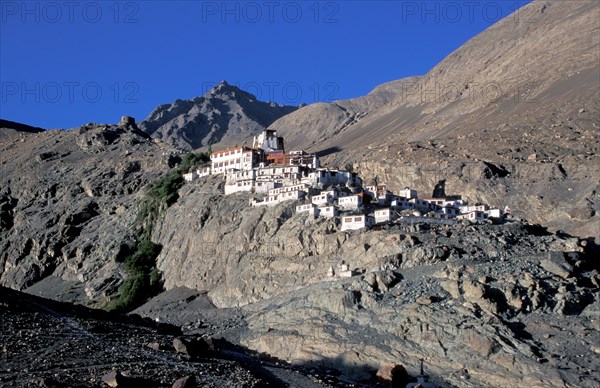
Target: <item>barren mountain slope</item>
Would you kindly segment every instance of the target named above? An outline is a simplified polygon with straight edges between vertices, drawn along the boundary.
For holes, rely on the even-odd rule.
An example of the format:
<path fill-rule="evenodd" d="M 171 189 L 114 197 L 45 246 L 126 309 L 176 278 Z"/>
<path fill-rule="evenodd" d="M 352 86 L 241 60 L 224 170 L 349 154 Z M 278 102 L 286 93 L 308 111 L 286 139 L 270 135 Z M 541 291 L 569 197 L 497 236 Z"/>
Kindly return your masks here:
<path fill-rule="evenodd" d="M 375 176 L 396 190 L 412 184 L 422 191 L 429 190 L 437 179 L 448 179 L 449 191 L 465 193 L 469 199 L 509 206 L 522 216 L 579 235 L 600 238 L 599 194 L 600 158 L 598 154 L 600 141 L 600 4 L 594 1 L 536 1 L 501 21 L 468 42 L 416 82 L 406 83 L 402 93 L 391 103 L 370 114 L 338 135 L 310 148 L 315 151 L 341 149 L 327 161 L 343 166 L 350 164 L 365 175 Z M 310 125 L 300 130 L 310 134 Z"/>
<path fill-rule="evenodd" d="M 79 128 L 67 131 L 52 130 L 33 134 L 11 130 L 0 137 L 0 285 L 22 290 L 35 284 L 44 296 L 70 301 L 97 302 L 116 292 L 124 274 L 116 259 L 124 244 L 130 243 L 133 237 L 131 228 L 137 212 L 143 187 L 169 169 L 170 157 L 162 154 L 173 150 L 168 146 L 158 144 L 132 125 L 101 125 L 89 124 Z"/>
<path fill-rule="evenodd" d="M 258 101 L 255 96 L 223 81 L 201 97 L 190 100 L 177 100 L 171 104 L 160 105 L 143 121 L 139 125 L 141 129 L 152 136 L 181 149 L 188 150 L 194 149 L 218 142 L 222 145 L 229 145 L 242 144 L 282 116 L 294 111 L 298 107 L 284 106 Z"/>
<path fill-rule="evenodd" d="M 304 107 L 279 119 L 269 126 L 269 129 L 277 130 L 279 134 L 285 137 L 288 148 L 309 148 L 320 147 L 320 142 L 335 136 L 353 128 L 357 123 L 401 94 L 403 84 L 416 82 L 417 77 L 413 77 L 381 84 L 366 96 L 351 99 L 335 101 L 331 103 L 316 103 Z"/>
<path fill-rule="evenodd" d="M 38 133 L 45 131 L 42 128 L 34 127 L 19 123 L 0 119 L 0 137 L 8 136 L 15 133 Z"/>
<path fill-rule="evenodd" d="M 469 131 L 479 131 L 488 127 L 492 120 L 502 123 L 514 121 L 511 113 L 519 113 L 554 100 L 570 105 L 595 102 L 591 96 L 597 96 L 600 76 L 597 71 L 600 59 L 600 6 L 596 1 L 536 1 L 489 28 L 458 49 L 423 77 L 404 81 L 404 90 L 393 102 L 370 115 L 353 129 L 336 138 L 334 143 L 342 148 L 361 147 L 376 143 L 387 143 L 391 140 L 396 141 L 427 140 L 447 135 L 456 136 Z M 416 116 L 412 125 L 403 124 L 407 114 Z M 542 115 L 525 118 L 524 123 L 531 124 Z M 478 119 L 467 126 L 463 121 L 470 116 Z M 572 92 L 581 97 L 581 101 L 572 101 Z M 377 140 L 372 139 L 373 131 L 377 134 Z M 550 109 L 539 113 L 551 114 Z"/>

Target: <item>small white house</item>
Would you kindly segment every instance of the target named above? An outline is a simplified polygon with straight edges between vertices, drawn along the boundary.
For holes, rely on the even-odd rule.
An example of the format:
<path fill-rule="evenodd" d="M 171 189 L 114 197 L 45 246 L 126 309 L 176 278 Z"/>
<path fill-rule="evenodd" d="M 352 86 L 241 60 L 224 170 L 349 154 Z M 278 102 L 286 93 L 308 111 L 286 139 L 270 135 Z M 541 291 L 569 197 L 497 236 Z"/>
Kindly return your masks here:
<path fill-rule="evenodd" d="M 393 196 L 390 202 L 390 206 L 394 209 L 403 210 L 410 209 L 414 208 L 415 205 L 407 199 L 403 197 L 397 196 Z"/>
<path fill-rule="evenodd" d="M 292 191 L 288 192 L 284 192 L 277 195 L 270 195 L 266 196 L 263 200 L 252 199 L 250 203 L 253 206 L 274 206 L 282 202 L 293 200 L 297 200 L 303 197 L 305 193 L 302 191 Z"/>
<path fill-rule="evenodd" d="M 312 204 L 306 204 L 304 205 L 300 205 L 296 206 L 296 212 L 299 213 L 306 213 L 311 216 L 316 217 L 319 213 L 319 209 Z"/>
<path fill-rule="evenodd" d="M 210 175 L 212 174 L 212 170 L 210 166 L 202 169 L 199 169 L 195 172 L 197 173 L 199 178 L 205 177 Z"/>
<path fill-rule="evenodd" d="M 450 206 L 446 206 L 441 208 L 438 210 L 438 213 L 443 214 L 449 217 L 454 217 L 459 215 L 459 209 L 455 207 Z"/>
<path fill-rule="evenodd" d="M 459 214 L 456 218 L 462 220 L 471 220 L 469 221 L 485 220 L 486 218 L 486 213 L 482 211 L 471 211 L 471 212 Z"/>
<path fill-rule="evenodd" d="M 407 187 L 406 189 L 400 190 L 399 195 L 402 197 L 409 199 L 417 198 L 417 191 L 415 190 L 413 190 Z"/>
<path fill-rule="evenodd" d="M 496 208 L 492 208 L 485 211 L 485 212 L 488 218 L 501 218 L 502 214 L 501 210 Z"/>
<path fill-rule="evenodd" d="M 427 201 L 415 198 L 409 200 L 409 202 L 413 203 L 415 209 L 426 212 L 432 210 L 437 209 L 437 205 L 431 203 Z"/>
<path fill-rule="evenodd" d="M 372 218 L 365 215 L 352 215 L 350 216 L 345 216 L 341 217 L 342 221 L 341 226 L 341 231 L 352 230 L 357 230 L 370 227 L 373 225 L 374 221 Z"/>
<path fill-rule="evenodd" d="M 324 192 L 319 195 L 312 196 L 311 201 L 314 205 L 320 206 L 332 203 L 334 198 L 332 192 Z"/>
<path fill-rule="evenodd" d="M 367 186 L 364 192 L 372 198 L 373 202 L 379 203 L 381 205 L 385 205 L 390 203 L 393 198 L 393 194 L 387 190 L 387 185 L 378 185 L 376 186 Z"/>
<path fill-rule="evenodd" d="M 270 189 L 268 192 L 269 195 L 278 195 L 284 193 L 292 192 L 297 191 L 303 191 L 307 190 L 307 189 L 306 185 L 302 184 L 297 185 L 287 186 L 286 186 Z"/>
<path fill-rule="evenodd" d="M 224 187 L 224 193 L 225 195 L 229 195 L 238 192 L 244 192 L 253 191 L 255 182 L 252 180 L 241 180 L 243 181 L 239 181 L 231 183 L 226 183 Z"/>
<path fill-rule="evenodd" d="M 445 202 L 446 202 L 445 198 L 422 198 L 419 200 L 426 202 L 427 202 L 433 205 L 437 205 L 437 206 L 441 207 L 445 206 Z"/>
<path fill-rule="evenodd" d="M 198 173 L 194 171 L 193 172 L 187 173 L 183 175 L 184 180 L 190 182 L 188 181 L 192 181 L 198 178 Z"/>
<path fill-rule="evenodd" d="M 352 196 L 342 197 L 338 198 L 338 206 L 343 209 L 346 210 L 358 210 L 363 204 L 363 200 L 362 196 L 358 195 L 350 195 Z"/>
<path fill-rule="evenodd" d="M 336 207 L 331 205 L 331 206 L 318 207 L 318 214 L 320 217 L 331 218 L 336 217 L 338 216 L 338 212 Z"/>
<path fill-rule="evenodd" d="M 460 212 L 464 214 L 477 211 L 478 212 L 484 212 L 489 209 L 487 205 L 478 204 L 476 205 L 470 205 L 460 206 Z"/>
<path fill-rule="evenodd" d="M 291 200 L 297 200 L 303 197 L 306 194 L 302 191 L 298 190 L 293 190 L 295 191 L 289 191 L 280 193 L 277 197 L 280 203 L 281 202 Z"/>
<path fill-rule="evenodd" d="M 382 224 L 391 221 L 391 216 L 392 214 L 390 209 L 388 208 L 384 208 L 386 209 L 379 209 L 374 211 L 374 214 L 375 224 Z"/>
<path fill-rule="evenodd" d="M 271 181 L 256 181 L 254 186 L 255 192 L 256 193 L 266 194 L 267 193 L 271 190 L 275 188 L 275 182 Z"/>
<path fill-rule="evenodd" d="M 354 276 L 354 271 L 350 268 L 348 264 L 342 264 L 339 268 L 337 275 L 339 277 L 349 278 L 353 276 Z"/>
<path fill-rule="evenodd" d="M 348 171 L 340 170 L 333 170 L 327 169 L 319 168 L 314 171 L 308 174 L 307 180 L 311 182 L 312 185 L 321 184 L 326 186 L 329 185 L 339 184 L 340 185 L 352 185 L 358 187 L 362 187 L 362 180 L 357 173 L 353 173 Z"/>

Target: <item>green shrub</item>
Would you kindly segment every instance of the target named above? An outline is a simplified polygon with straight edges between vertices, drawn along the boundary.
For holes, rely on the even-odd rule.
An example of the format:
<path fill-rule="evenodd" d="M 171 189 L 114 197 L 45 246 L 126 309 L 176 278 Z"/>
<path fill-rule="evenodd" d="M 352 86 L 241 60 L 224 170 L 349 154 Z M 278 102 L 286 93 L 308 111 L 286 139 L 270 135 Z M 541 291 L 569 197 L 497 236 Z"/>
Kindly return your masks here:
<path fill-rule="evenodd" d="M 135 306 L 142 304 L 145 299 L 147 294 L 146 292 L 149 287 L 149 283 L 147 275 L 143 274 L 139 274 L 128 277 L 119 288 L 119 297 L 112 302 L 108 309 L 108 310 L 121 312 L 129 310 Z"/>
<path fill-rule="evenodd" d="M 145 240 L 138 244 L 136 250 L 124 260 L 124 268 L 129 272 L 128 276 L 118 290 L 118 297 L 108 306 L 108 310 L 121 312 L 130 310 L 144 303 L 150 297 L 155 295 L 161 291 L 162 287 L 159 270 L 156 267 L 156 258 L 163 247 L 148 240 Z"/>
<path fill-rule="evenodd" d="M 188 172 L 192 169 L 197 167 L 209 161 L 210 161 L 210 153 L 187 153 L 183 158 L 180 164 L 178 169 L 181 174 L 184 174 Z"/>
<path fill-rule="evenodd" d="M 179 197 L 177 191 L 183 186 L 184 182 L 182 175 L 177 171 L 172 171 L 167 174 L 159 181 L 151 186 L 148 195 L 157 201 L 164 203 L 169 206 L 176 202 Z"/>
<path fill-rule="evenodd" d="M 160 253 L 162 246 L 154 243 L 149 240 L 145 240 L 138 244 L 137 250 L 125 260 L 124 265 L 125 269 L 133 273 L 150 273 L 156 264 L 156 258 Z"/>
<path fill-rule="evenodd" d="M 139 242 L 135 248 L 127 246 L 121 247 L 117 258 L 119 262 L 123 262 L 123 266 L 128 273 L 127 277 L 124 282 L 119 288 L 117 298 L 111 302 L 107 309 L 122 312 L 130 310 L 144 303 L 148 298 L 157 294 L 162 290 L 160 273 L 156 267 L 156 259 L 161 252 L 162 246 L 154 243 L 150 240 L 153 228 L 162 211 L 176 202 L 179 198 L 178 191 L 184 184 L 183 174 L 195 167 L 210 160 L 210 153 L 189 153 L 183 159 L 179 167 L 169 172 L 156 182 L 150 186 L 146 196 L 142 201 L 134 225 L 134 233 Z"/>

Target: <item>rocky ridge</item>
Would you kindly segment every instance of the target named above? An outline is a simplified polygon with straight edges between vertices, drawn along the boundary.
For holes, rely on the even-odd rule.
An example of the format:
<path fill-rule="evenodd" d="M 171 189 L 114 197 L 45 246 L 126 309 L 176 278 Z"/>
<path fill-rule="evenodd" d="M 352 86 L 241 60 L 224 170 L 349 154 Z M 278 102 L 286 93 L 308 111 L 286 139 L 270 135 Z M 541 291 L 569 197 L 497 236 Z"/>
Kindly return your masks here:
<path fill-rule="evenodd" d="M 84 302 L 101 302 L 116 291 L 124 276 L 117 259 L 124 246 L 131 243 L 133 236 L 131 229 L 144 187 L 165 172 L 179 159 L 168 146 L 158 144 L 137 128 L 132 120 L 126 120 L 118 125 L 105 125 L 89 124 L 77 129 L 66 131 L 55 130 L 32 134 L 14 131 L 0 137 L 0 253 L 0 285 L 22 290 L 35 285 L 47 295 L 64 300 Z"/>
<path fill-rule="evenodd" d="M 552 386 L 595 386 L 600 380 L 593 366 L 599 344 L 597 315 L 600 279 L 594 252 L 588 241 L 562 234 L 552 234 L 541 226 L 517 220 L 501 225 L 452 225 L 404 224 L 366 232 L 340 232 L 334 220 L 309 220 L 306 216 L 294 214 L 294 204 L 281 204 L 272 208 L 247 208 L 248 194 L 220 195 L 221 180 L 213 178 L 184 186 L 180 201 L 169 209 L 153 238 L 165 247 L 157 260 L 168 291 L 185 287 L 207 293 L 210 307 L 194 308 L 183 302 L 165 315 L 158 306 L 141 308 L 142 313 L 190 326 L 207 319 L 215 324 L 211 334 L 294 363 L 312 363 L 341 371 L 348 381 L 369 381 L 380 366 L 398 362 L 413 376 L 417 374 L 418 360 L 423 357 L 437 381 L 444 386 L 512 386 L 520 384 Z M 345 261 L 358 276 L 333 282 L 326 275 L 328 267 L 338 268 Z M 216 306 L 235 312 L 236 319 L 209 316 Z"/>
<path fill-rule="evenodd" d="M 297 107 L 277 105 L 277 104 L 258 101 L 255 96 L 223 81 L 204 95 L 190 100 L 177 100 L 171 104 L 159 105 L 146 119 L 139 123 L 139 127 L 145 132 L 179 149 L 188 150 L 196 149 L 218 143 L 222 145 L 239 145 L 247 141 L 279 118 L 296 110 Z"/>

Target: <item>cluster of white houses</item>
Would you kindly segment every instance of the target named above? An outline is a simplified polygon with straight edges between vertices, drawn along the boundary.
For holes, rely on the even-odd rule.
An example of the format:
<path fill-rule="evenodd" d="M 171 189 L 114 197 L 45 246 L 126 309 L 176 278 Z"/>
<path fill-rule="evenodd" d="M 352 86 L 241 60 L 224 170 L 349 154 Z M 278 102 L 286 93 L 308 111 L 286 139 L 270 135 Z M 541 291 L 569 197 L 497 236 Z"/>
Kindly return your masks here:
<path fill-rule="evenodd" d="M 250 206 L 273 206 L 285 201 L 302 201 L 296 207 L 296 211 L 312 217 L 339 217 L 341 221 L 341 230 L 356 230 L 389 223 L 406 218 L 408 210 L 409 216 L 430 219 L 463 220 L 475 221 L 489 219 L 500 219 L 503 215 L 500 210 L 486 205 L 468 205 L 458 196 L 438 196 L 438 198 L 418 198 L 416 191 L 409 188 L 402 190 L 396 194 L 387 189 L 386 185 L 364 186 L 362 180 L 355 172 L 322 168 L 316 155 L 300 151 L 285 153 L 283 139 L 274 131 L 267 130 L 254 137 L 253 148 L 243 146 L 212 152 L 210 165 L 184 175 L 186 181 L 209 175 L 222 175 L 225 181 L 224 190 L 226 195 L 238 192 L 250 192 L 259 196 L 250 199 Z"/>
<path fill-rule="evenodd" d="M 185 181 L 191 181 L 209 175 L 223 175 L 225 179 L 225 185 L 224 190 L 226 195 L 244 191 L 266 195 L 266 199 L 254 201 L 255 205 L 273 205 L 284 200 L 297 199 L 302 197 L 310 192 L 315 188 L 336 185 L 352 187 L 362 187 L 362 181 L 356 173 L 346 171 L 321 168 L 318 157 L 314 154 L 310 154 L 303 151 L 293 151 L 285 154 L 283 138 L 277 136 L 276 131 L 267 130 L 254 137 L 253 147 L 240 146 L 212 152 L 210 166 L 205 167 L 184 175 Z"/>
<path fill-rule="evenodd" d="M 388 190 L 384 184 L 374 186 L 366 186 L 360 193 L 350 194 L 334 190 L 324 191 L 311 197 L 309 202 L 296 206 L 296 211 L 315 217 L 339 217 L 341 221 L 341 230 L 355 230 L 388 224 L 400 220 L 432 220 L 436 219 L 481 221 L 488 219 L 501 219 L 503 212 L 498 209 L 483 205 L 470 206 L 458 196 L 438 198 L 418 198 L 416 191 L 408 188 L 401 190 L 399 194 L 395 194 Z"/>

